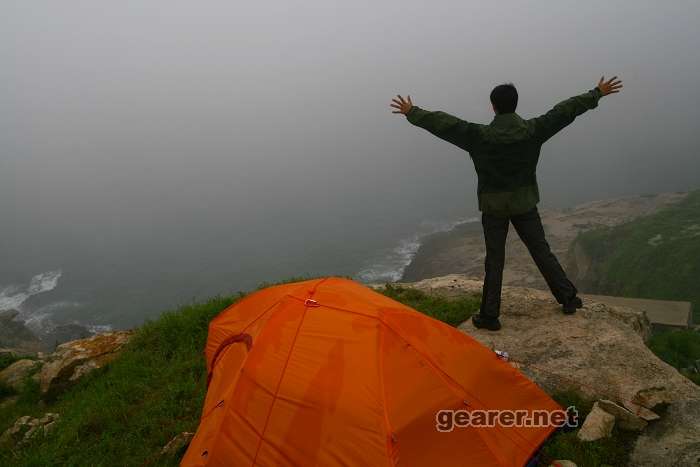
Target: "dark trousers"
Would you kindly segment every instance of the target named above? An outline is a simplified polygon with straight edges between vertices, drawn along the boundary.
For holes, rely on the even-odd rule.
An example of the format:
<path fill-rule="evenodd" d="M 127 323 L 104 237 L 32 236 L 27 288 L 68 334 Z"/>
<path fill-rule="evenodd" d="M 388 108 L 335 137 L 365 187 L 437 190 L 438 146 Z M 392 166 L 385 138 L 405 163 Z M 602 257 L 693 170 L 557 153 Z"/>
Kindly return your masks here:
<path fill-rule="evenodd" d="M 480 314 L 486 318 L 498 318 L 500 311 L 502 280 L 505 257 L 505 245 L 509 226 L 511 222 L 536 264 L 557 301 L 562 304 L 573 298 L 578 291 L 568 278 L 546 241 L 543 226 L 536 207 L 525 213 L 508 217 L 500 217 L 484 213 L 482 217 L 482 223 L 486 245 L 485 276 Z"/>

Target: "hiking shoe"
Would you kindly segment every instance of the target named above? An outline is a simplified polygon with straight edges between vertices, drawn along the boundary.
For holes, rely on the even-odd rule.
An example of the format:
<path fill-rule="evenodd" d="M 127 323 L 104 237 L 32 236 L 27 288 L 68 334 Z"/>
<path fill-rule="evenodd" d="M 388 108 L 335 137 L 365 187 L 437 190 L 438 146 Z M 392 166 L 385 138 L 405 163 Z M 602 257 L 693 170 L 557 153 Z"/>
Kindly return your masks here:
<path fill-rule="evenodd" d="M 574 296 L 572 299 L 562 305 L 562 307 L 564 314 L 574 314 L 578 308 L 582 308 L 583 304 L 581 299 L 578 296 Z"/>
<path fill-rule="evenodd" d="M 492 331 L 496 331 L 501 329 L 501 324 L 498 318 L 488 319 L 483 318 L 480 314 L 476 314 L 472 316 L 472 322 L 475 327 L 480 329 L 482 328 L 487 329 Z"/>

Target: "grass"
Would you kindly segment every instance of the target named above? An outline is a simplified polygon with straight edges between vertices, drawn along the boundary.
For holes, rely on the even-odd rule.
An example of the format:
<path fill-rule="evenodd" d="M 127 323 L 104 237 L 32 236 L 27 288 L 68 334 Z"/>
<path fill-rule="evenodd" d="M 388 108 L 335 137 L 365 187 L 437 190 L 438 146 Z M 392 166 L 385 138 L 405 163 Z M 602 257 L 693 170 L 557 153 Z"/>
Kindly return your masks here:
<path fill-rule="evenodd" d="M 632 297 L 690 301 L 693 309 L 693 320 L 700 323 L 700 288 L 698 284 L 700 276 L 700 189 L 692 192 L 682 201 L 658 212 L 615 227 L 595 229 L 579 235 L 573 245 L 578 245 L 590 259 L 595 272 L 591 281 L 585 285 L 589 292 Z M 689 331 L 664 331 L 652 337 L 649 346 L 657 356 L 676 368 L 695 383 L 700 385 L 700 373 L 688 371 L 700 357 L 700 333 Z"/>
<path fill-rule="evenodd" d="M 696 360 L 700 360 L 700 335 L 696 331 L 688 330 L 679 330 L 677 331 L 668 331 L 655 335 L 650 339 L 649 346 L 655 354 L 671 365 L 677 368 L 685 368 L 693 365 Z"/>
<path fill-rule="evenodd" d="M 221 297 L 163 314 L 160 318 L 139 328 L 119 358 L 103 368 L 90 373 L 54 401 L 41 401 L 38 383 L 30 380 L 19 393 L 18 402 L 0 411 L 0 433 L 22 415 L 40 416 L 47 412 L 57 412 L 61 417 L 56 430 L 46 437 L 39 437 L 20 449 L 0 449 L 0 465 L 26 466 L 71 465 L 109 466 L 114 465 L 176 465 L 180 456 L 165 458 L 159 456 L 160 449 L 177 433 L 196 430 L 206 389 L 206 376 L 203 352 L 209 321 L 222 310 L 241 296 Z M 548 441 L 545 449 L 550 458 L 571 458 L 581 466 L 602 465 L 603 461 L 620 466 L 623 435 L 616 432 L 613 438 L 599 442 L 582 444 L 572 434 L 558 434 Z M 452 300 L 431 296 L 411 289 L 389 286 L 383 291 L 386 295 L 433 317 L 455 326 L 465 320 L 479 308 L 479 299 L 465 298 Z"/>
<path fill-rule="evenodd" d="M 466 297 L 450 300 L 440 297 L 426 294 L 418 290 L 387 284 L 381 292 L 387 296 L 419 311 L 429 316 L 444 322 L 453 326 L 457 326 L 471 317 L 471 315 L 479 309 L 480 301 L 478 298 Z"/>
<path fill-rule="evenodd" d="M 184 307 L 177 311 L 164 314 L 156 321 L 147 323 L 139 329 L 119 358 L 103 369 L 92 372 L 52 403 L 40 402 L 38 386 L 30 383 L 20 394 L 20 400 L 14 405 L 0 412 L 0 430 L 6 429 L 21 415 L 39 416 L 47 411 L 61 414 L 58 429 L 44 439 L 38 439 L 20 450 L 0 449 L 0 465 L 29 465 L 34 466 L 57 465 L 141 465 L 161 462 L 156 456 L 160 450 L 175 434 L 196 429 L 206 387 L 203 353 L 209 320 L 239 297 L 213 298 L 201 304 Z"/>
<path fill-rule="evenodd" d="M 677 369 L 683 374 L 697 384 L 700 384 L 700 373 L 688 369 L 695 368 L 695 362 L 700 360 L 700 333 L 692 330 L 669 330 L 655 335 L 650 339 L 649 346 L 652 351 L 660 358 Z"/>

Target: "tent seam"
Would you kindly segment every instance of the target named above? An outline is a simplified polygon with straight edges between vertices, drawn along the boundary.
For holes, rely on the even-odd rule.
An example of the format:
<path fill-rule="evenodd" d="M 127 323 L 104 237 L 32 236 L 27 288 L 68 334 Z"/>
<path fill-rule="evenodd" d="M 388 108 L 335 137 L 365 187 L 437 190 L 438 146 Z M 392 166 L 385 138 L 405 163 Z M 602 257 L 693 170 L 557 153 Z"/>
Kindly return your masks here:
<path fill-rule="evenodd" d="M 252 321 L 245 326 L 239 334 L 243 334 L 254 324 L 261 318 L 271 310 L 282 302 L 286 298 L 290 295 L 289 294 L 285 294 L 267 308 Z M 217 355 L 222 349 L 221 343 L 215 352 L 214 352 L 211 364 L 211 370 L 207 373 L 213 373 L 214 367 L 216 363 L 216 359 Z M 222 341 L 222 345 L 223 344 L 228 337 Z M 222 313 L 226 312 L 225 309 Z"/>
<path fill-rule="evenodd" d="M 482 402 L 446 373 L 428 356 L 415 347 L 383 319 L 382 315 L 371 315 L 339 307 L 321 304 L 322 307 L 333 309 L 343 312 L 364 316 L 375 319 L 379 321 L 396 335 L 403 341 L 407 343 L 416 353 L 428 361 L 433 370 L 451 387 L 452 391 L 461 396 L 463 396 L 453 389 L 456 385 L 464 394 L 477 401 L 481 406 L 485 406 Z M 521 441 L 516 441 L 511 433 L 506 431 L 501 428 L 496 428 L 502 433 L 506 434 L 516 446 L 520 448 L 522 452 L 527 453 L 531 450 L 529 440 L 516 431 L 515 433 Z M 442 324 L 446 324 L 431 317 L 427 317 Z M 527 448 L 524 448 L 521 442 L 524 443 Z M 483 436 L 479 433 L 479 434 L 483 441 Z M 409 308 L 410 311 L 416 311 Z"/>
<path fill-rule="evenodd" d="M 390 441 L 393 442 L 393 431 L 388 416 L 387 401 L 384 377 L 384 351 L 385 333 L 384 328 L 380 320 L 379 333 L 379 348 L 378 357 L 379 375 L 380 389 L 382 401 L 382 409 L 385 426 L 386 434 L 385 444 L 387 453 L 387 458 L 390 466 L 393 467 L 395 465 L 392 453 L 390 449 Z"/>
<path fill-rule="evenodd" d="M 263 316 L 274 309 L 278 305 L 289 295 L 285 294 L 276 302 L 269 307 L 243 329 L 243 333 Z M 217 444 L 221 436 L 222 431 L 220 429 L 215 435 L 211 443 L 210 451 L 214 451 Z M 238 385 L 234 385 L 225 395 L 224 400 L 232 398 L 238 389 Z M 248 351 L 239 371 L 242 374 L 251 352 L 252 351 Z M 232 410 L 233 406 L 229 409 L 227 405 L 225 410 Z M 214 368 L 212 367 L 211 373 L 213 374 Z"/>
<path fill-rule="evenodd" d="M 273 396 L 263 428 L 253 460 L 252 466 L 255 466 L 257 459 L 271 415 L 275 403 L 289 362 L 293 351 L 301 328 L 305 319 L 308 308 L 306 305 L 304 308 L 304 313 L 297 328 L 284 365 Z"/>
<path fill-rule="evenodd" d="M 447 382 L 452 391 L 460 396 L 466 395 L 474 399 L 483 407 L 486 405 L 474 396 L 461 385 L 440 368 L 428 355 L 426 355 L 414 346 L 391 326 L 380 318 L 378 318 L 381 322 L 399 338 L 403 341 L 417 354 L 426 360 L 435 373 L 444 381 Z M 527 449 L 523 448 L 519 441 L 516 442 L 512 435 L 508 432 L 498 428 L 497 429 L 502 433 L 508 437 L 514 444 L 520 448 L 522 452 L 527 453 L 530 451 L 529 442 Z M 476 432 L 482 440 L 487 449 L 492 453 L 499 463 L 501 463 L 500 459 L 494 452 L 484 438 L 480 430 L 475 429 Z M 454 390 L 454 386 L 456 386 L 462 391 L 463 395 Z"/>
<path fill-rule="evenodd" d="M 288 298 L 297 298 L 288 293 L 283 295 L 275 302 L 267 308 L 244 328 L 243 327 L 242 334 L 246 331 L 260 319 L 270 312 L 274 313 L 274 308 Z M 212 441 L 210 450 L 214 450 L 214 449 L 218 442 L 222 431 L 218 431 Z M 238 389 L 238 385 L 232 387 L 230 391 L 225 394 L 225 399 L 229 399 L 233 397 Z M 242 374 L 251 352 L 252 350 L 248 351 L 239 371 Z M 212 366 L 211 374 L 213 375 L 214 367 Z M 271 395 L 273 394 L 269 391 L 266 391 Z M 252 430 L 257 434 L 257 430 Z M 251 379 L 251 381 L 257 383 Z M 262 388 L 259 384 L 258 386 Z"/>
<path fill-rule="evenodd" d="M 304 312 L 297 328 L 291 345 L 275 391 L 263 428 L 254 457 L 253 458 L 252 467 L 255 466 L 269 422 L 283 379 L 296 344 L 297 339 L 306 317 L 309 307 L 310 306 L 304 305 Z M 315 292 L 318 286 L 328 278 L 324 278 L 315 284 L 309 295 L 312 296 Z"/>

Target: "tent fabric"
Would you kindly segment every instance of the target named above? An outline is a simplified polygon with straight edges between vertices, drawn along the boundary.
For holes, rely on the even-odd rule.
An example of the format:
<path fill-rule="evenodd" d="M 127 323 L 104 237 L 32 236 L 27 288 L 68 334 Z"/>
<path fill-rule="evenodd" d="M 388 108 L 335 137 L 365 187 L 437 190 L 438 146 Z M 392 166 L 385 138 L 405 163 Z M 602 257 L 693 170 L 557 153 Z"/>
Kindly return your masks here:
<path fill-rule="evenodd" d="M 226 309 L 211 321 L 205 350 L 209 385 L 198 429 L 180 465 L 185 466 L 523 466 L 555 427 L 458 427 L 449 433 L 436 430 L 436 413 L 440 410 L 507 409 L 511 410 L 560 409 L 543 391 L 495 353 L 461 331 L 418 312 L 367 287 L 347 279 L 332 277 L 275 286 L 251 294 Z"/>

